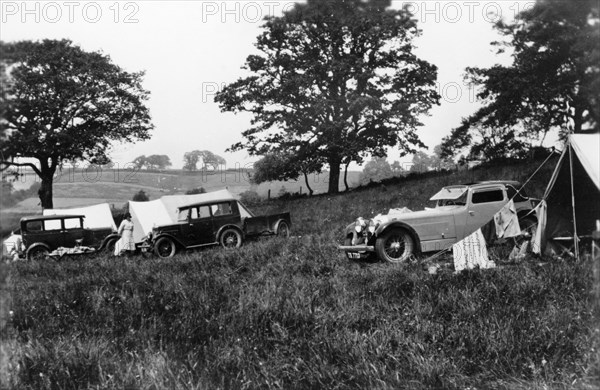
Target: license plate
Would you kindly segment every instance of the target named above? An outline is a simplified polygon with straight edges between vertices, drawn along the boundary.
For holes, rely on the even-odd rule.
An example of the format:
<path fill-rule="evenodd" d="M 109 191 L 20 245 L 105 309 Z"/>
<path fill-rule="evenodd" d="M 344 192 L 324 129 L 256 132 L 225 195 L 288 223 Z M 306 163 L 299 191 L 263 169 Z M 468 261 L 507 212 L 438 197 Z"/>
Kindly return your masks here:
<path fill-rule="evenodd" d="M 356 252 L 347 252 L 348 257 L 351 259 L 359 259 L 361 258 L 361 254 Z"/>

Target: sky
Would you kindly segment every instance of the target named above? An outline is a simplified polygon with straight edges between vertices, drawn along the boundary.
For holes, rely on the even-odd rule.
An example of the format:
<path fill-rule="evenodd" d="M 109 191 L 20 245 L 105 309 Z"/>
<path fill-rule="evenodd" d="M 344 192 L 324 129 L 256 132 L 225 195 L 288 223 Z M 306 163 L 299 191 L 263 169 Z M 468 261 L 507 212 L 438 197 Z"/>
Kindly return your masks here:
<path fill-rule="evenodd" d="M 110 56 L 113 62 L 130 72 L 145 71 L 144 88 L 152 93 L 147 103 L 155 126 L 150 140 L 133 144 L 113 144 L 111 158 L 122 167 L 139 155 L 168 154 L 175 168 L 182 167 L 184 153 L 193 150 L 209 150 L 226 158 L 228 168 L 248 166 L 258 158 L 243 151 L 226 153 L 228 147 L 242 139 L 241 132 L 250 127 L 251 115 L 222 112 L 212 98 L 219 89 L 247 74 L 241 69 L 248 54 L 257 53 L 253 43 L 261 32 L 262 18 L 269 15 L 278 16 L 295 4 L 287 1 L 149 1 L 1 1 L 0 6 L 0 38 L 5 41 L 54 39 L 68 38 L 87 51 L 100 51 Z M 492 25 L 500 18 L 510 21 L 519 11 L 533 6 L 534 1 L 392 1 L 392 8 L 410 7 L 423 34 L 414 41 L 416 55 L 438 66 L 438 85 L 442 104 L 433 108 L 428 116 L 421 118 L 424 126 L 417 132 L 430 151 L 465 118 L 479 107 L 473 91 L 463 81 L 464 69 L 469 66 L 487 67 L 497 63 L 510 64 L 510 56 L 497 56 L 490 42 L 500 39 Z M 400 158 L 399 150 L 390 150 L 388 158 L 391 162 Z M 410 161 L 409 155 L 400 161 Z"/>

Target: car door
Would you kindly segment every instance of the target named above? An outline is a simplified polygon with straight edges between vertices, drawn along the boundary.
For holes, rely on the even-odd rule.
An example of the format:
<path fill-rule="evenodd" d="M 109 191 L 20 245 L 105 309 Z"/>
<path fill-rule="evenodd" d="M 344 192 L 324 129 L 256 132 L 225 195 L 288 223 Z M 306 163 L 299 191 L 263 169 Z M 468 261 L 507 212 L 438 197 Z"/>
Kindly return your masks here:
<path fill-rule="evenodd" d="M 188 221 L 182 225 L 182 239 L 184 240 L 184 244 L 188 247 L 198 246 L 215 242 L 215 235 L 213 231 L 213 223 L 209 205 L 202 205 L 189 208 Z"/>
<path fill-rule="evenodd" d="M 65 245 L 64 241 L 63 228 L 61 219 L 49 219 L 43 221 L 43 229 L 44 227 L 43 239 L 41 240 L 49 246 L 51 250 L 53 250 L 59 247 L 64 247 Z"/>
<path fill-rule="evenodd" d="M 216 233 L 220 228 L 227 225 L 240 225 L 241 221 L 237 205 L 230 201 L 225 202 L 221 202 L 215 203 L 210 206 L 213 217 L 213 228 Z"/>
<path fill-rule="evenodd" d="M 63 223 L 63 229 L 62 233 L 63 237 L 63 244 L 65 247 L 72 248 L 76 246 L 78 240 L 82 240 L 82 245 L 92 245 L 89 243 L 83 242 L 84 236 L 84 230 L 81 217 L 73 217 L 71 218 L 64 218 Z"/>
<path fill-rule="evenodd" d="M 508 200 L 506 196 L 506 191 L 502 188 L 497 187 L 491 188 L 475 189 L 471 190 L 469 205 L 466 217 L 466 227 L 464 236 L 467 236 L 491 221 L 496 213 L 501 210 Z"/>

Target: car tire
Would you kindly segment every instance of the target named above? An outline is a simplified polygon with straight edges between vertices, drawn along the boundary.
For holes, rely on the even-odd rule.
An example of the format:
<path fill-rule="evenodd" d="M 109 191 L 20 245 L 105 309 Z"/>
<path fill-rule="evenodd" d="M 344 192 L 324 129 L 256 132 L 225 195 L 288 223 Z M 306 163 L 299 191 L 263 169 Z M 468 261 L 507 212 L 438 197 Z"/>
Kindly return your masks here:
<path fill-rule="evenodd" d="M 376 253 L 381 260 L 392 263 L 402 263 L 407 261 L 413 253 L 415 244 L 413 239 L 409 233 L 405 230 L 396 228 L 384 232 L 384 233 L 377 238 L 375 245 Z"/>
<path fill-rule="evenodd" d="M 162 258 L 166 258 L 173 257 L 176 252 L 176 246 L 175 242 L 171 239 L 167 237 L 160 237 L 156 242 L 154 246 L 154 251 L 157 256 Z"/>
<path fill-rule="evenodd" d="M 107 241 L 105 246 L 104 247 L 103 252 L 109 255 L 115 254 L 114 253 L 115 247 L 118 240 L 117 238 L 112 238 Z"/>
<path fill-rule="evenodd" d="M 288 223 L 284 221 L 280 221 L 278 225 L 277 224 L 277 229 L 276 234 L 278 237 L 287 238 L 290 236 L 290 231 Z"/>
<path fill-rule="evenodd" d="M 39 245 L 28 248 L 26 252 L 26 258 L 30 261 L 35 260 L 39 261 L 40 260 L 44 260 L 48 257 L 49 253 L 49 249 L 42 245 Z"/>
<path fill-rule="evenodd" d="M 521 228 L 521 236 L 513 237 L 512 239 L 514 246 L 520 247 L 523 243 L 527 241 L 531 242 L 534 238 L 537 230 L 537 221 L 532 218 L 526 217 L 518 221 Z"/>
<path fill-rule="evenodd" d="M 237 248 L 241 246 L 242 242 L 242 236 L 238 229 L 231 228 L 223 231 L 220 236 L 219 241 L 222 247 L 227 248 Z"/>

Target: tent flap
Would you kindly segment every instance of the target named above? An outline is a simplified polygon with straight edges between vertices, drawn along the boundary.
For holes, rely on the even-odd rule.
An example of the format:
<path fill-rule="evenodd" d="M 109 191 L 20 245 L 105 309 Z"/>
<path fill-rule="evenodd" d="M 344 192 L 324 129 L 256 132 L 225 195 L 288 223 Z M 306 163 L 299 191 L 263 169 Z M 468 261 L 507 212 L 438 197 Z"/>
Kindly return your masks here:
<path fill-rule="evenodd" d="M 111 228 L 116 230 L 116 226 L 108 203 L 103 203 L 101 204 L 84 207 L 65 209 L 43 209 L 43 215 L 84 215 L 84 227 L 92 229 L 97 228 Z"/>

